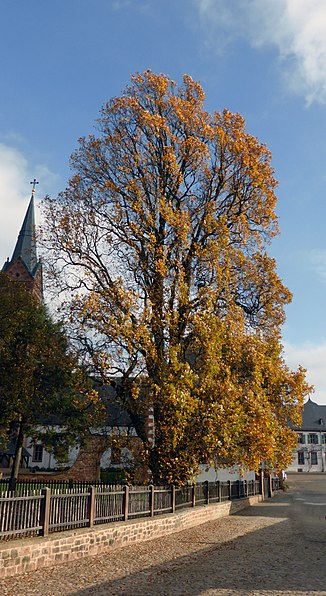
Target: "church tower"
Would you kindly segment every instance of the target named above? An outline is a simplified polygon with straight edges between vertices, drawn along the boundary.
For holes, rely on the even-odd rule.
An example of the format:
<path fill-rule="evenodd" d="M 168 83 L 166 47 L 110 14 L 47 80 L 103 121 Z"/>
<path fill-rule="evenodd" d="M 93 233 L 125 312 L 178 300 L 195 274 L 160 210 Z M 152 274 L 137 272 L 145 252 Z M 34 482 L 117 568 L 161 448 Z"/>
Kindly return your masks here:
<path fill-rule="evenodd" d="M 14 279 L 15 281 L 24 283 L 36 298 L 41 302 L 43 298 L 42 263 L 38 260 L 36 243 L 35 222 L 34 200 L 36 180 L 34 178 L 32 193 L 30 201 L 17 241 L 11 260 L 8 259 L 1 270 Z"/>

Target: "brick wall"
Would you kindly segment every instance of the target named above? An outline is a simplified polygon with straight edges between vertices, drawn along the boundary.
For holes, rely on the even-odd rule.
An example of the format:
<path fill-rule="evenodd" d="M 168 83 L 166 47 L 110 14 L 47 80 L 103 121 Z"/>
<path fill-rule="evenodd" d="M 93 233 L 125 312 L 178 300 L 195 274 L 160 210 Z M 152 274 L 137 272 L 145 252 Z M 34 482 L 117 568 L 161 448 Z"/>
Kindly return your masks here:
<path fill-rule="evenodd" d="M 73 560 L 77 558 L 100 554 L 108 550 L 132 543 L 139 542 L 159 537 L 229 515 L 238 511 L 261 500 L 260 495 L 237 501 L 213 504 L 195 509 L 187 509 L 176 513 L 153 518 L 140 519 L 114 523 L 97 526 L 91 529 L 80 529 L 63 532 L 44 538 L 39 537 L 35 538 L 21 539 L 0 544 L 0 578 L 8 577 Z"/>
<path fill-rule="evenodd" d="M 35 278 L 31 275 L 22 262 L 20 258 L 9 265 L 6 269 L 6 274 L 12 277 L 16 282 L 20 283 L 24 283 L 27 290 L 31 292 L 40 303 L 42 300 L 42 289 L 43 285 L 42 274 L 42 268 L 40 265 L 35 277 Z"/>
<path fill-rule="evenodd" d="M 33 480 L 38 481 L 59 480 L 65 480 L 98 482 L 100 479 L 100 465 L 102 454 L 112 445 L 112 437 L 108 436 L 104 436 L 90 435 L 85 441 L 84 445 L 80 447 L 75 463 L 69 468 L 62 471 L 54 472 L 30 472 L 29 470 L 21 468 L 19 474 L 19 480 Z M 143 444 L 139 437 L 118 437 L 116 441 L 117 445 L 123 447 L 127 447 L 131 453 L 135 462 L 134 481 L 140 484 L 147 484 L 149 479 L 148 468 L 144 463 L 143 452 Z M 10 469 L 1 469 L 0 474 L 9 475 Z"/>

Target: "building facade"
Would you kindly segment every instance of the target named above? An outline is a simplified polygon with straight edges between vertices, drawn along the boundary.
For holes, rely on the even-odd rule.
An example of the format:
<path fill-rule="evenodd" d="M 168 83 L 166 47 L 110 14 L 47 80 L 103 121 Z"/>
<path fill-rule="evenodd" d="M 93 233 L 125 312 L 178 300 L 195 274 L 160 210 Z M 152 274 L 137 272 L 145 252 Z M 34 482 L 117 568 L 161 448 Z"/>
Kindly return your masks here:
<path fill-rule="evenodd" d="M 314 402 L 309 398 L 304 407 L 301 427 L 294 427 L 297 437 L 297 445 L 294 451 L 292 463 L 287 470 L 289 472 L 326 472 L 326 405 L 320 405 Z"/>

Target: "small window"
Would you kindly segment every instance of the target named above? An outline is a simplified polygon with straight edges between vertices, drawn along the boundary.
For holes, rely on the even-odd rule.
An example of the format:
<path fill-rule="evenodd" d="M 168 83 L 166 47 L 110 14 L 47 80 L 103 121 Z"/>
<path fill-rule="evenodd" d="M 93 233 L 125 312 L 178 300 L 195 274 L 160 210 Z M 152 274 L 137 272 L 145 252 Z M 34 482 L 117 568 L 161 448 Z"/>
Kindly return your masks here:
<path fill-rule="evenodd" d="M 318 437 L 316 433 L 311 433 L 309 434 L 308 435 L 308 443 L 311 444 L 318 444 Z"/>
<path fill-rule="evenodd" d="M 322 425 L 324 425 L 324 419 L 322 418 L 319 419 L 319 424 Z"/>
<path fill-rule="evenodd" d="M 43 445 L 39 444 L 37 444 L 33 446 L 33 452 L 32 461 L 35 462 L 42 462 L 43 458 Z"/>
<path fill-rule="evenodd" d="M 305 461 L 304 460 L 304 451 L 299 451 L 298 454 L 298 465 L 304 465 Z"/>
<path fill-rule="evenodd" d="M 311 451 L 311 465 L 317 465 L 318 461 L 317 456 L 317 452 L 313 451 L 312 453 Z"/>
<path fill-rule="evenodd" d="M 299 433 L 298 436 L 298 444 L 305 444 L 305 435 L 303 433 Z"/>
<path fill-rule="evenodd" d="M 325 444 L 326 442 L 326 435 L 324 432 L 322 435 L 322 443 Z"/>

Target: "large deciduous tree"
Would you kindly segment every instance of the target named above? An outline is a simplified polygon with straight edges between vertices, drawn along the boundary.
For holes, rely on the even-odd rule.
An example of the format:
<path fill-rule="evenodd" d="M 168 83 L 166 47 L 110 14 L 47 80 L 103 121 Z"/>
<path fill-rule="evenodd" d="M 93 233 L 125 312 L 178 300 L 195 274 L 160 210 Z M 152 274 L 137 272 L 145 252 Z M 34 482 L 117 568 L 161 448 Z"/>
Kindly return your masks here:
<path fill-rule="evenodd" d="M 134 76 L 122 96 L 114 98 L 103 107 L 98 123 L 98 134 L 81 139 L 79 148 L 72 157 L 73 175 L 66 190 L 55 199 L 45 199 L 46 235 L 54 256 L 53 265 L 56 277 L 69 291 L 70 320 L 83 346 L 106 383 L 116 374 L 123 379 L 119 397 L 130 414 L 141 438 L 155 481 L 181 482 L 190 478 L 200 462 L 216 456 L 220 463 L 237 463 L 256 467 L 262 459 L 281 465 L 289 456 L 292 439 L 287 423 L 298 416 L 307 387 L 302 368 L 293 374 L 284 364 L 280 343 L 280 327 L 284 320 L 284 306 L 290 302 L 291 295 L 278 276 L 275 263 L 266 250 L 267 243 L 278 232 L 274 178 L 269 150 L 246 131 L 244 118 L 229 111 L 209 113 L 203 108 L 204 94 L 200 85 L 187 75 L 179 87 L 169 77 L 148 72 Z M 143 415 L 149 406 L 153 407 L 155 423 L 155 443 L 149 441 Z"/>
<path fill-rule="evenodd" d="M 0 434 L 4 443 L 12 433 L 16 440 L 15 458 L 11 476 L 13 487 L 18 476 L 23 437 L 28 436 L 38 438 L 46 442 L 48 432 L 51 437 L 54 449 L 81 441 L 91 425 L 95 423 L 101 410 L 97 394 L 91 387 L 88 378 L 78 366 L 77 360 L 69 348 L 67 337 L 61 324 L 53 322 L 45 307 L 39 303 L 21 282 L 16 282 L 4 273 L 0 273 Z M 62 426 L 59 432 L 52 431 L 57 426 Z"/>

